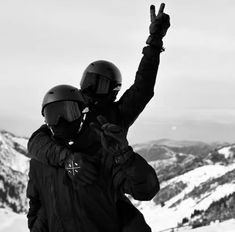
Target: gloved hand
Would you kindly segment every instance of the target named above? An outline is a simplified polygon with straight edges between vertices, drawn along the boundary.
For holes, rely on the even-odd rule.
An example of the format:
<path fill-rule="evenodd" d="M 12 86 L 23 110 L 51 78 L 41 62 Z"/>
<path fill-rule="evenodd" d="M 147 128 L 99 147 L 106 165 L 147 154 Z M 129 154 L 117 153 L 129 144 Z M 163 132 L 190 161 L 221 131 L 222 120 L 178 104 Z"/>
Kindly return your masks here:
<path fill-rule="evenodd" d="M 170 19 L 169 15 L 164 13 L 165 4 L 163 3 L 161 3 L 159 10 L 157 15 L 156 16 L 155 10 L 155 6 L 153 5 L 150 6 L 150 15 L 151 23 L 149 29 L 150 35 L 147 40 L 146 43 L 153 46 L 157 47 L 162 46 L 162 39 L 166 34 L 167 31 L 170 26 Z"/>
<path fill-rule="evenodd" d="M 126 133 L 124 131 L 120 126 L 110 123 L 108 123 L 106 119 L 102 116 L 100 114 L 97 118 L 98 123 L 91 123 L 90 125 L 96 132 L 100 138 L 103 149 L 109 154 L 113 155 L 115 163 L 123 163 L 130 158 L 130 157 L 133 153 L 132 147 L 128 146 L 128 142 L 126 137 Z"/>
<path fill-rule="evenodd" d="M 83 185 L 88 185 L 93 183 L 98 177 L 98 172 L 97 161 L 94 157 L 90 158 L 87 154 L 81 153 L 77 153 L 77 152 L 69 155 L 65 160 L 65 168 L 70 179 L 75 183 L 77 183 Z"/>

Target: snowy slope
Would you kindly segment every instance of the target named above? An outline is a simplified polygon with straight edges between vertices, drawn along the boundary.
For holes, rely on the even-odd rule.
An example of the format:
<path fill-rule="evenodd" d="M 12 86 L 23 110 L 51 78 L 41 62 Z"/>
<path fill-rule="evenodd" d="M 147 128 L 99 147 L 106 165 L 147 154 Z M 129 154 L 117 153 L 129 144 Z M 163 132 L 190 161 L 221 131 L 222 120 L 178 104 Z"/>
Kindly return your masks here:
<path fill-rule="evenodd" d="M 188 223 L 191 227 L 196 225 L 197 222 L 201 225 L 209 224 L 211 220 L 215 220 L 219 218 L 222 221 L 231 217 L 235 218 L 235 211 L 233 214 L 233 202 L 235 194 L 235 166 L 234 145 L 223 147 L 204 156 L 202 160 L 193 158 L 194 166 L 188 171 L 182 173 L 179 167 L 173 171 L 173 176 L 170 172 L 172 165 L 177 166 L 178 159 L 173 155 L 175 164 L 173 164 L 172 159 L 158 160 L 150 162 L 157 172 L 162 172 L 161 168 L 167 168 L 167 172 L 164 174 L 168 175 L 165 182 L 163 177 L 161 177 L 161 190 L 151 202 L 135 202 L 135 203 L 145 216 L 146 220 L 154 231 L 158 231 L 173 227 L 183 226 L 182 220 L 187 218 Z M 222 203 L 226 205 L 228 211 L 227 215 L 220 211 Z M 180 161 L 180 164 L 183 169 L 191 167 L 187 165 L 186 159 Z M 195 212 L 200 212 L 198 216 L 194 216 Z M 223 202 L 221 203 L 221 198 Z"/>
<path fill-rule="evenodd" d="M 198 228 L 196 228 L 192 230 L 189 231 L 194 232 L 234 232 L 235 230 L 235 219 L 229 219 L 231 220 L 227 220 L 221 223 L 216 222 L 211 224 L 211 225 Z"/>
<path fill-rule="evenodd" d="M 27 220 L 26 215 L 22 214 L 17 214 L 5 209 L 0 209 L 0 232 L 25 232 L 29 231 L 27 227 Z"/>
<path fill-rule="evenodd" d="M 169 185 L 172 185 L 178 182 L 182 182 L 186 184 L 186 187 L 178 194 L 176 196 L 165 202 L 165 206 L 155 205 L 154 201 L 150 202 L 143 202 L 138 206 L 145 216 L 148 223 L 156 230 L 160 230 L 171 227 L 176 227 L 185 217 L 190 218 L 191 214 L 196 210 L 205 210 L 211 205 L 213 201 L 216 201 L 229 194 L 235 192 L 235 181 L 218 186 L 214 186 L 213 188 L 203 192 L 202 195 L 196 196 L 198 195 L 190 195 L 194 188 L 215 178 L 215 179 L 224 175 L 230 171 L 235 169 L 235 164 L 231 164 L 228 168 L 218 165 L 201 167 L 173 179 L 167 182 L 162 182 L 162 188 Z"/>
<path fill-rule="evenodd" d="M 20 215 L 10 212 L 4 211 L 3 213 L 0 209 L 0 232 L 25 232 L 29 231 L 27 228 L 27 222 L 26 215 Z M 234 232 L 235 226 L 235 219 L 231 219 L 220 223 L 216 222 L 209 225 L 193 229 L 191 229 L 188 227 L 181 228 L 175 229 L 174 231 L 181 232 Z M 152 229 L 152 232 L 160 232 L 162 231 Z M 174 230 L 168 229 L 170 230 L 164 230 L 164 232 L 171 232 Z"/>
<path fill-rule="evenodd" d="M 15 136 L 12 134 L 8 132 L 4 131 L 0 131 L 0 156 L 1 160 L 4 164 L 4 165 L 9 167 L 16 171 L 23 172 L 21 173 L 25 173 L 28 171 L 29 165 L 29 159 L 26 157 L 27 151 L 26 152 L 27 139 Z"/>
<path fill-rule="evenodd" d="M 18 137 L 8 132 L 4 131 L 0 131 L 0 207 L 2 207 L 13 210 L 15 212 L 25 212 L 27 206 L 26 191 L 26 187 L 28 178 L 27 174 L 29 169 L 29 159 L 26 155 L 27 153 L 26 146 L 27 140 L 24 138 Z"/>

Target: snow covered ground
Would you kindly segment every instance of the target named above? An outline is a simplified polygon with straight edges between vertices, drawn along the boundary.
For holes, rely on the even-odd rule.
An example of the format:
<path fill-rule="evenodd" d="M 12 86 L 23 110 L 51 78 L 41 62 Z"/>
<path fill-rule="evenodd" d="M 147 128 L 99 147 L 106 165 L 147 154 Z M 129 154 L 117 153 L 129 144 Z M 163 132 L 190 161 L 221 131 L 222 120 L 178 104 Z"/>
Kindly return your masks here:
<path fill-rule="evenodd" d="M 27 139 L 19 137 L 15 137 L 11 134 L 7 133 L 1 134 L 0 132 L 0 143 L 1 159 L 4 163 L 7 166 L 12 168 L 13 170 L 18 171 L 22 173 L 27 173 L 29 168 L 29 158 L 24 155 L 14 147 L 17 145 L 19 150 L 20 148 L 21 150 L 26 152 L 27 143 Z"/>
<path fill-rule="evenodd" d="M 198 186 L 203 183 L 214 178 L 217 178 L 227 173 L 235 168 L 235 164 L 231 164 L 227 166 L 217 164 L 215 165 L 208 165 L 201 167 L 197 168 L 182 175 L 175 177 L 168 181 L 161 184 L 162 188 L 167 185 L 176 183 L 180 181 L 188 185 L 185 189 L 177 195 L 169 200 L 165 202 L 164 208 L 159 205 L 155 206 L 154 202 L 141 202 L 138 207 L 142 212 L 145 216 L 147 223 L 153 228 L 153 232 L 156 231 L 160 231 L 169 228 L 177 227 L 178 223 L 183 221 L 181 220 L 186 217 L 190 219 L 190 215 L 194 212 L 195 209 L 200 210 L 206 210 L 210 205 L 214 201 L 216 201 L 234 192 L 235 192 L 235 182 L 228 183 L 218 186 L 212 191 L 208 191 L 204 193 L 205 194 L 198 199 L 196 196 L 185 199 L 185 195 L 191 192 L 195 186 Z M 180 203 L 175 207 L 171 207 L 175 202 L 179 201 L 180 199 Z M 233 228 L 234 228 L 233 232 L 235 231 L 235 223 Z"/>
<path fill-rule="evenodd" d="M 187 230 L 178 230 L 178 232 L 184 231 L 195 232 L 234 232 L 235 230 L 235 219 L 231 219 L 226 221 L 225 221 L 221 223 L 214 223 L 208 226 L 201 227 L 193 229 Z M 153 232 L 155 232 L 154 230 Z"/>
<path fill-rule="evenodd" d="M 0 210 L 0 232 L 25 232 L 29 231 L 27 227 L 27 222 L 26 215 L 20 215 L 4 210 Z M 231 219 L 220 223 L 214 223 L 208 226 L 201 227 L 193 229 L 186 228 L 180 229 L 175 229 L 174 232 L 234 232 L 235 230 L 235 219 Z M 153 224 L 151 224 L 152 230 L 152 232 L 160 232 L 161 230 L 156 229 Z M 155 223 L 161 219 L 157 218 Z M 169 230 L 163 232 L 170 232 L 173 230 Z M 169 228 L 171 227 L 167 227 L 165 228 Z"/>
<path fill-rule="evenodd" d="M 25 232 L 29 231 L 27 227 L 27 220 L 26 215 L 21 214 L 23 215 L 16 214 L 10 211 L 4 209 L 0 209 L 0 232 Z"/>

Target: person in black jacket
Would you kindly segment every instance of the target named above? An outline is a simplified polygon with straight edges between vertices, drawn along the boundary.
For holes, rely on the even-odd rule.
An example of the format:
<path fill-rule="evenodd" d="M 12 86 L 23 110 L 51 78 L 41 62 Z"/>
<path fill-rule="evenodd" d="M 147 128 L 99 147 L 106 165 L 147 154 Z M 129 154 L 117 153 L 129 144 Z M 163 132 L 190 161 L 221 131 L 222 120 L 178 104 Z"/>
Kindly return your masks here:
<path fill-rule="evenodd" d="M 157 16 L 155 13 L 155 8 L 152 4 L 150 8 L 150 14 L 151 22 L 149 30 L 150 30 L 150 34 L 146 42 L 147 46 L 143 50 L 143 56 L 139 65 L 134 83 L 122 96 L 118 101 L 115 101 L 116 96 L 121 86 L 121 75 L 119 70 L 113 63 L 106 61 L 97 61 L 90 64 L 84 72 L 81 82 L 81 89 L 83 94 L 84 100 L 89 107 L 89 112 L 85 114 L 85 118 L 81 131 L 83 134 L 76 143 L 76 150 L 82 152 L 92 148 L 94 152 L 100 148 L 100 141 L 97 139 L 87 139 L 89 135 L 89 127 L 90 123 L 96 121 L 97 115 L 102 115 L 106 118 L 108 122 L 121 126 L 127 135 L 128 130 L 153 96 L 154 92 L 154 87 L 159 64 L 159 58 L 160 54 L 164 49 L 162 39 L 165 35 L 170 25 L 169 15 L 165 14 L 164 11 L 165 4 L 161 3 Z M 29 140 L 28 145 L 28 150 L 32 158 L 44 163 L 52 165 L 59 165 L 61 154 L 68 156 L 72 152 L 69 150 L 62 146 L 57 146 L 51 138 L 51 134 L 46 125 L 42 125 L 37 131 L 35 131 Z"/>
<path fill-rule="evenodd" d="M 156 16 L 154 6 L 151 6 L 150 11 L 151 20 L 150 29 L 150 35 L 147 40 L 147 45 L 143 50 L 143 55 L 136 76 L 134 84 L 123 94 L 119 101 L 114 102 L 117 94 L 120 88 L 120 73 L 112 63 L 104 61 L 93 62 L 85 71 L 81 83 L 81 88 L 85 99 L 89 107 L 89 112 L 84 115 L 85 120 L 82 120 L 82 124 L 81 135 L 77 138 L 72 147 L 68 147 L 56 142 L 52 139 L 53 135 L 47 125 L 44 125 L 35 132 L 33 134 L 29 140 L 28 147 L 29 152 L 34 161 L 33 162 L 39 161 L 38 165 L 49 165 L 58 168 L 65 159 L 73 155 L 74 151 L 95 154 L 100 150 L 101 144 L 100 138 L 91 133 L 89 126 L 91 122 L 95 122 L 98 115 L 103 115 L 110 123 L 118 125 L 122 127 L 124 135 L 126 135 L 130 127 L 152 97 L 159 63 L 159 55 L 164 50 L 162 46 L 162 39 L 165 35 L 170 25 L 169 20 L 169 16 L 163 12 L 165 4 L 161 4 L 158 14 Z M 126 199 L 119 198 L 116 205 L 120 212 L 124 211 L 130 216 L 121 218 L 124 224 L 123 228 L 131 228 L 130 231 L 134 231 L 134 227 L 142 228 L 137 224 L 140 220 L 136 219 L 142 216 Z M 150 200 L 157 193 L 146 194 L 148 191 L 136 191 L 131 193 L 136 200 Z M 33 217 L 33 221 L 43 214 L 37 207 L 35 211 L 40 213 L 31 217 L 31 212 L 29 212 L 29 223 Z M 37 197 L 31 196 L 32 202 L 36 201 Z M 125 173 L 120 176 L 125 180 Z M 139 175 L 141 179 L 141 171 Z M 131 225 L 130 221 L 134 222 Z M 134 165 L 134 169 L 137 170 Z"/>
<path fill-rule="evenodd" d="M 53 88 L 45 95 L 43 102 L 42 112 L 44 116 L 53 140 L 59 146 L 66 147 L 72 152 L 67 156 L 60 152 L 60 161 L 58 165 L 54 166 L 45 164 L 34 159 L 31 159 L 30 164 L 29 181 L 27 191 L 27 195 L 30 200 L 30 208 L 28 214 L 29 227 L 31 231 L 77 231 L 86 232 L 90 231 L 105 232 L 115 231 L 120 232 L 138 231 L 145 232 L 152 231 L 146 223 L 142 214 L 135 208 L 124 194 L 127 193 L 131 195 L 136 199 L 145 200 L 151 199 L 159 190 L 159 183 L 154 169 L 140 156 L 134 152 L 127 142 L 124 130 L 120 127 L 114 124 L 108 123 L 104 117 L 98 116 L 97 121 L 91 124 L 90 133 L 94 138 L 98 137 L 102 147 L 94 153 L 93 150 L 86 149 L 86 153 L 76 152 L 76 145 L 77 139 L 82 135 L 81 130 L 83 118 L 82 108 L 84 108 L 81 96 L 76 88 L 66 85 L 61 85 Z"/>

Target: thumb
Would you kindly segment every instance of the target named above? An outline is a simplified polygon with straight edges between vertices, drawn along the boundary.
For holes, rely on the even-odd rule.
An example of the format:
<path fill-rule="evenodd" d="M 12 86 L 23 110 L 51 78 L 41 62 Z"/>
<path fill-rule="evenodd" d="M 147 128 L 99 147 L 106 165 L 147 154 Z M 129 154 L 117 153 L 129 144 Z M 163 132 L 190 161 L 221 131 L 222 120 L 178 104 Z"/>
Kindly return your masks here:
<path fill-rule="evenodd" d="M 104 150 L 108 151 L 109 150 L 109 146 L 107 140 L 107 139 L 104 134 L 105 133 L 102 133 L 100 134 L 101 138 L 101 144 Z"/>
<path fill-rule="evenodd" d="M 99 122 L 99 123 L 102 128 L 102 125 L 106 124 L 107 123 L 108 123 L 107 119 L 103 116 L 101 115 L 99 115 L 96 117 L 98 122 Z"/>

